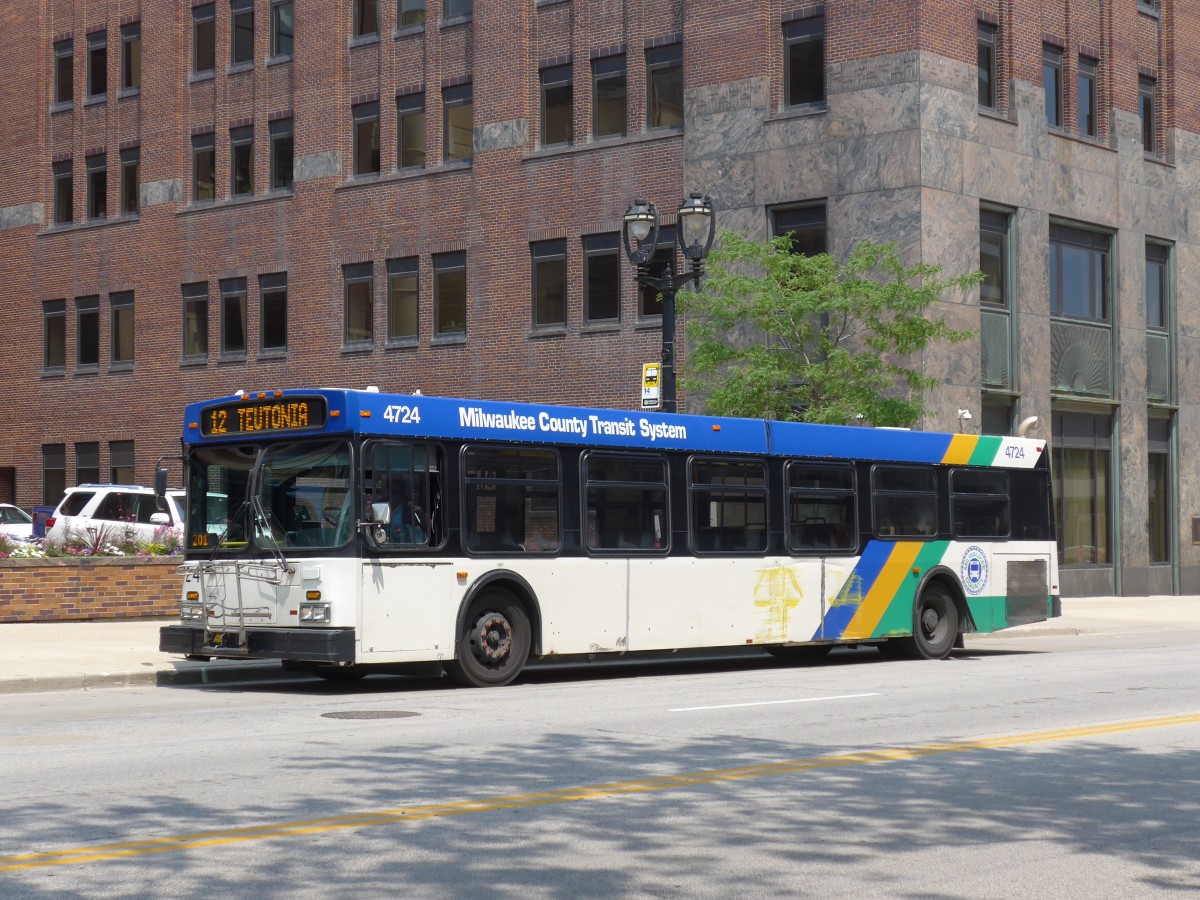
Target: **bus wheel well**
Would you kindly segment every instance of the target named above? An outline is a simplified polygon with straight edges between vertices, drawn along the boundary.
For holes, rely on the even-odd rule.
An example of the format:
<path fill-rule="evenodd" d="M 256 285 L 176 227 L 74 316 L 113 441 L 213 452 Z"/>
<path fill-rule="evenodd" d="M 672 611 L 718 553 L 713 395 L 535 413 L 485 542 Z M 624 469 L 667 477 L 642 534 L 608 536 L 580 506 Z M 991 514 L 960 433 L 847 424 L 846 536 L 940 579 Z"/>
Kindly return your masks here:
<path fill-rule="evenodd" d="M 530 657 L 540 656 L 542 652 L 542 619 L 539 604 L 532 588 L 525 579 L 513 572 L 495 571 L 479 579 L 464 598 L 458 612 L 458 627 L 455 633 L 461 633 L 464 618 L 473 601 L 482 591 L 497 589 L 507 591 L 522 607 L 529 621 L 531 630 Z"/>
<path fill-rule="evenodd" d="M 935 582 L 946 588 L 958 612 L 959 632 L 974 632 L 976 628 L 968 606 L 966 602 L 965 595 L 959 582 L 948 570 L 943 569 L 932 573 L 922 586 L 922 591 Z"/>

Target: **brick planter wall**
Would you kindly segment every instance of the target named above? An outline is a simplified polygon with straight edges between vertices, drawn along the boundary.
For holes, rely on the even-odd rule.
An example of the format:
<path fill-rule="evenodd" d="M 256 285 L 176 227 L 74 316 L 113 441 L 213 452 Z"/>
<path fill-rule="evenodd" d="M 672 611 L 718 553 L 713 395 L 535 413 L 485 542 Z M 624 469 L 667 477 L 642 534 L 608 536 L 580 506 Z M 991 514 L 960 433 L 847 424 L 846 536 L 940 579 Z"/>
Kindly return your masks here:
<path fill-rule="evenodd" d="M 182 557 L 98 557 L 85 560 L 58 558 L 38 560 L 0 560 L 0 623 L 158 617 L 177 616 L 182 579 L 175 571 Z"/>

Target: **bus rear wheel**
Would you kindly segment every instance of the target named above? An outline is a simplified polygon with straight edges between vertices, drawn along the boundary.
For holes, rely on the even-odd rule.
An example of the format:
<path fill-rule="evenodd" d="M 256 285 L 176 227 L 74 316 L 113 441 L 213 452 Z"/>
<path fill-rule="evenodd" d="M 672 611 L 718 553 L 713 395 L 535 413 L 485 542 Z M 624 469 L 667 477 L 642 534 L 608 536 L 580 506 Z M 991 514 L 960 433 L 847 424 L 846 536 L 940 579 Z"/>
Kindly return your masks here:
<path fill-rule="evenodd" d="M 946 658 L 953 647 L 958 634 L 959 618 L 957 607 L 949 590 L 943 584 L 931 583 L 923 590 L 914 610 L 913 636 L 903 641 L 902 645 L 911 658 L 938 660 Z"/>
<path fill-rule="evenodd" d="M 447 671 L 456 680 L 465 685 L 480 687 L 502 686 L 511 682 L 520 674 L 528 658 L 531 645 L 531 630 L 528 617 L 520 603 L 508 591 L 487 590 L 471 603 L 464 621 L 463 629 L 457 640 L 457 658 L 446 664 Z"/>

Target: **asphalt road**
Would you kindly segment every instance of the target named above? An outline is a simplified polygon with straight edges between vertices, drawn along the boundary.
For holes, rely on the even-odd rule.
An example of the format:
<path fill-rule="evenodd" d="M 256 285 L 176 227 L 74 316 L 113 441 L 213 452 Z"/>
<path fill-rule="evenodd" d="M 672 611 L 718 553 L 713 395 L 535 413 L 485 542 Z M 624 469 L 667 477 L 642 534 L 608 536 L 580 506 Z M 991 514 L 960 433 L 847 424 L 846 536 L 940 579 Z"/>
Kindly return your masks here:
<path fill-rule="evenodd" d="M 443 682 L 374 677 L 348 688 L 307 681 L 0 696 L 0 897 L 23 897 L 733 897 L 1110 897 L 1195 896 L 1200 880 L 1200 642 L 1146 633 L 1097 647 L 1060 637 L 977 641 L 945 663 L 886 661 L 872 651 L 836 652 L 825 665 L 793 668 L 761 660 L 535 671 L 502 690 L 451 689 Z"/>

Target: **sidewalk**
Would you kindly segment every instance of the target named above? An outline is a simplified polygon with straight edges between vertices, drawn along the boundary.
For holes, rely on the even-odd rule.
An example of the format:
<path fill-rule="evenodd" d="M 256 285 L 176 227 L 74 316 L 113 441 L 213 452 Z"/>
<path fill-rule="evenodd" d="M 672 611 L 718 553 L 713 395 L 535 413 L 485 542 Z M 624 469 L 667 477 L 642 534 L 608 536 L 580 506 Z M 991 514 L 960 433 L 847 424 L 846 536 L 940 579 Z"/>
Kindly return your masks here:
<path fill-rule="evenodd" d="M 158 651 L 159 628 L 175 619 L 145 620 L 12 624 L 0 624 L 0 694 L 122 686 L 222 683 L 304 676 L 284 674 L 278 662 L 228 660 L 190 661 Z M 1064 598 L 1063 617 L 968 639 L 968 642 L 1022 637 L 1141 633 L 1158 630 L 1200 630 L 1200 596 L 1140 598 Z"/>

